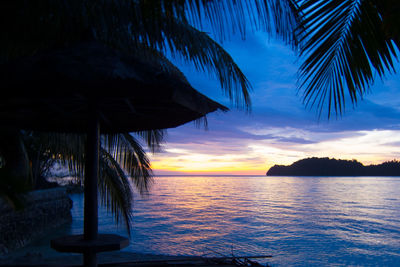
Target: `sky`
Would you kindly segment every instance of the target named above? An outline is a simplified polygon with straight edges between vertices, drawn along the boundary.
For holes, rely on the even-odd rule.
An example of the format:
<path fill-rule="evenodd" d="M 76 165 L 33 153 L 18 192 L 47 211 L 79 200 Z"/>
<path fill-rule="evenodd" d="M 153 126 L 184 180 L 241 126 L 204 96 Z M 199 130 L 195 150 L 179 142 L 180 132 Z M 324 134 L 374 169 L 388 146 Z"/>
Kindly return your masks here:
<path fill-rule="evenodd" d="M 332 117 L 328 120 L 326 114 L 319 118 L 315 110 L 307 108 L 302 101 L 301 94 L 297 90 L 297 73 L 301 62 L 291 48 L 280 41 L 269 37 L 263 32 L 247 32 L 245 40 L 233 35 L 229 40 L 222 42 L 222 46 L 227 50 L 247 77 L 252 86 L 251 96 L 252 108 L 250 113 L 237 109 L 223 93 L 217 80 L 208 74 L 199 72 L 192 66 L 177 60 L 173 61 L 186 76 L 194 88 L 214 100 L 230 108 L 229 112 L 215 112 L 207 116 L 208 129 L 196 127 L 193 122 L 167 131 L 167 135 L 161 151 L 150 155 L 154 175 L 264 175 L 274 164 L 287 165 L 302 158 L 313 157 L 327 157 L 341 159 L 355 159 L 366 165 L 400 158 L 400 74 L 387 75 L 383 80 L 377 75 L 371 90 L 354 108 L 351 104 L 347 105 L 344 114 L 338 118 Z"/>

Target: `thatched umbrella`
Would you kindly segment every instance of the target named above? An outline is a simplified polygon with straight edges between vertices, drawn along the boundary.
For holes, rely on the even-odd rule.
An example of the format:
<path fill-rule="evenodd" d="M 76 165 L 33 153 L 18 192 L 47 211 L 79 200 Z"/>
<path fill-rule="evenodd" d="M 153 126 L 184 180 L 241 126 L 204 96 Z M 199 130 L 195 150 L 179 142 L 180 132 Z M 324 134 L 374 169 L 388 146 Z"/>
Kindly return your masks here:
<path fill-rule="evenodd" d="M 99 156 L 100 133 L 113 133 L 138 131 L 176 127 L 187 122 L 203 118 L 206 114 L 218 110 L 226 111 L 227 108 L 211 100 L 193 89 L 182 74 L 167 60 L 161 56 L 149 57 L 127 55 L 95 42 L 87 42 L 42 53 L 0 66 L 0 88 L 5 93 L 0 100 L 0 121 L 3 127 L 14 127 L 18 129 L 59 132 L 87 132 L 87 143 L 84 191 L 85 196 L 84 217 L 84 235 L 64 237 L 53 241 L 52 245 L 56 250 L 84 253 L 84 265 L 97 267 L 96 252 L 119 249 L 129 244 L 127 239 L 114 235 L 98 235 L 97 194 L 97 187 Z"/>
<path fill-rule="evenodd" d="M 145 130 L 171 128 L 202 117 L 218 109 L 226 111 L 227 108 L 209 99 L 192 88 L 183 75 L 167 60 L 159 55 L 154 58 L 141 56 L 128 56 L 98 43 L 88 42 L 26 58 L 0 67 L 0 87 L 4 93 L 1 99 L 0 119 L 3 125 L 45 131 L 72 132 L 85 132 L 93 108 L 97 108 L 103 132 L 111 133 L 141 131 Z"/>

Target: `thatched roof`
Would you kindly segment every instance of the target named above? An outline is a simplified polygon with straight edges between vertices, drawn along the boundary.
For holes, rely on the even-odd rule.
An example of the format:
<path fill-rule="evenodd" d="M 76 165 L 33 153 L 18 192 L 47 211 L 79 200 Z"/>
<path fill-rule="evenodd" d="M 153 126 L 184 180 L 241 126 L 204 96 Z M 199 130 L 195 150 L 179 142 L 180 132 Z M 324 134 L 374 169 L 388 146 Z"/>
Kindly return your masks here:
<path fill-rule="evenodd" d="M 87 122 L 90 116 L 89 111 L 89 105 L 95 105 L 100 115 L 100 119 L 102 132 L 127 132 L 175 127 L 190 121 L 198 119 L 213 111 L 219 110 L 226 111 L 227 108 L 208 98 L 192 88 L 183 75 L 165 58 L 160 57 L 156 60 L 148 60 L 143 56 L 129 56 L 98 43 L 88 42 L 75 45 L 70 47 L 42 53 L 0 66 L 0 88 L 3 95 L 0 100 L 0 120 L 2 127 L 12 126 L 18 128 L 45 131 L 78 132 L 86 132 Z"/>

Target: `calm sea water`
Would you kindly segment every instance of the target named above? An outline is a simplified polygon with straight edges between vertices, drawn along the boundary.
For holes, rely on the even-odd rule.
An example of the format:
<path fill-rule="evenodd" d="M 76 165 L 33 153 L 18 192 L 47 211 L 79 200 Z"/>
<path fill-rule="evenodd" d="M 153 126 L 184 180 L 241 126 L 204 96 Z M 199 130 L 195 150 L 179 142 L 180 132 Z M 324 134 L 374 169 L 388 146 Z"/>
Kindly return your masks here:
<path fill-rule="evenodd" d="M 400 266 L 400 177 L 264 177 L 157 177 L 150 194 L 142 197 L 135 196 L 131 243 L 124 251 L 176 255 L 216 255 L 215 252 L 225 255 L 274 255 L 271 259 L 259 260 L 274 266 L 396 266 Z M 73 212 L 74 222 L 63 230 L 67 233 L 81 233 L 83 222 L 82 214 L 83 204 L 82 195 L 76 194 L 71 196 L 74 202 Z M 102 208 L 100 213 L 100 231 L 126 234 L 123 226 L 116 227 L 111 216 Z"/>

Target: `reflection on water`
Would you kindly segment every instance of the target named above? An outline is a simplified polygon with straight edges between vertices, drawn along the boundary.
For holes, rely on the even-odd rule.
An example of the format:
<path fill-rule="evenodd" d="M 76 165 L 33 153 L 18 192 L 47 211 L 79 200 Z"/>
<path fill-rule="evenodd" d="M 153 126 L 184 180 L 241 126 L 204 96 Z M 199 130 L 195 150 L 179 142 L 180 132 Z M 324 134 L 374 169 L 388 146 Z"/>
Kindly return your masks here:
<path fill-rule="evenodd" d="M 149 198 L 135 201 L 135 226 L 131 249 L 170 254 L 199 254 L 207 252 L 207 247 L 225 254 L 230 254 L 232 246 L 236 255 L 273 254 L 274 258 L 270 263 L 292 264 L 301 263 L 317 264 L 321 263 L 354 264 L 400 263 L 400 178 L 361 178 L 347 177 L 343 178 L 257 177 L 164 177 L 157 180 Z"/>
<path fill-rule="evenodd" d="M 274 255 L 272 259 L 265 260 L 273 266 L 324 265 L 393 266 L 400 265 L 400 178 L 389 177 L 205 177 L 160 177 L 155 179 L 155 183 L 149 195 L 145 197 L 136 196 L 134 204 L 134 220 L 131 244 L 126 250 L 137 252 L 188 255 L 208 253 L 212 250 L 230 256 L 233 249 L 234 255 Z M 83 201 L 81 195 L 74 195 L 74 221 L 69 232 L 80 233 L 82 228 L 82 209 Z M 125 233 L 123 227 L 115 228 L 111 218 L 100 211 L 100 231 Z"/>

